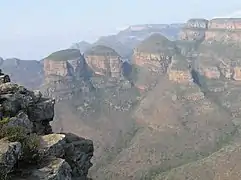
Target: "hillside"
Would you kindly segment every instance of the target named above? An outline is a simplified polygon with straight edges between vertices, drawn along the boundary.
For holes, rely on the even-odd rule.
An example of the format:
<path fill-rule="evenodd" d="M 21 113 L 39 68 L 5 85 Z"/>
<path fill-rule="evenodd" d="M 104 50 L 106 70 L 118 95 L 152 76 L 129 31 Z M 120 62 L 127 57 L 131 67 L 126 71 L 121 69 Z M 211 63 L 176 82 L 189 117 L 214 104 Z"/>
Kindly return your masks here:
<path fill-rule="evenodd" d="M 241 160 L 239 155 L 240 151 L 240 138 L 225 147 L 224 147 L 218 151 L 203 159 L 195 162 L 190 163 L 174 169 L 170 171 L 156 177 L 155 180 L 172 180 L 176 179 L 181 180 L 187 179 L 208 180 L 215 180 L 220 179 L 218 180 L 231 179 L 240 179 L 240 169 L 241 163 L 240 165 Z"/>

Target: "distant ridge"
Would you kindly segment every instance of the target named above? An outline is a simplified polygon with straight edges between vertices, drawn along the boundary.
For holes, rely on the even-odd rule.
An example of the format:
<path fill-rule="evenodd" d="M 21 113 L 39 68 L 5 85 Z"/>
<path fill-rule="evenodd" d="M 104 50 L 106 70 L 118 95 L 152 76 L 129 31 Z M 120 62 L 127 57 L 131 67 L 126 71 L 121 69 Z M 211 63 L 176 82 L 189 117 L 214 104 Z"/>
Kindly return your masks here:
<path fill-rule="evenodd" d="M 236 11 L 230 14 L 225 16 L 221 16 L 213 17 L 214 18 L 241 18 L 241 10 L 237 10 L 239 11 Z"/>

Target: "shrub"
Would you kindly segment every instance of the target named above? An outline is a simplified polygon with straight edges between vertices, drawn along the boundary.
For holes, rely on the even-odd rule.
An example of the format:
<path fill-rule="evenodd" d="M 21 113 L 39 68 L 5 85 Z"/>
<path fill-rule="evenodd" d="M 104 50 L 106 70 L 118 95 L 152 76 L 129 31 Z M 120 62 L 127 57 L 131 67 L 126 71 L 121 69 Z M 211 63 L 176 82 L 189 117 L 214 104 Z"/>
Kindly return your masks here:
<path fill-rule="evenodd" d="M 38 136 L 35 134 L 28 134 L 25 129 L 25 128 L 17 126 L 11 127 L 6 125 L 9 121 L 10 118 L 5 117 L 4 119 L 0 121 L 0 139 L 5 138 L 11 142 L 20 142 L 22 146 L 23 155 L 22 157 L 22 161 L 29 164 L 34 163 L 38 160 L 38 149 L 40 144 L 40 140 Z"/>

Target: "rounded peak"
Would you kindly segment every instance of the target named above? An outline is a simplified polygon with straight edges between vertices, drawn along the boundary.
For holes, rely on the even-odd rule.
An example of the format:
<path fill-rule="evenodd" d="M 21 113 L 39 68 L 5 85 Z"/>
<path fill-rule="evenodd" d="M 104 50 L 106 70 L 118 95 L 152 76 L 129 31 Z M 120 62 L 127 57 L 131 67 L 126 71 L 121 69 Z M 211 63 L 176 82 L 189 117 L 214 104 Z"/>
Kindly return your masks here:
<path fill-rule="evenodd" d="M 97 45 L 92 47 L 86 51 L 85 52 L 84 54 L 86 55 L 90 55 L 103 56 L 119 56 L 119 54 L 113 49 L 109 47 L 102 45 Z"/>
<path fill-rule="evenodd" d="M 56 61 L 64 61 L 77 59 L 81 57 L 81 54 L 79 50 L 77 49 L 64 49 L 66 50 L 61 50 L 53 53 L 51 54 L 47 57 L 45 59 Z"/>
<path fill-rule="evenodd" d="M 137 47 L 136 49 L 139 51 L 143 52 L 154 53 L 164 53 L 168 51 L 168 52 L 172 51 L 176 47 L 174 42 L 173 42 L 169 40 L 164 36 L 160 34 L 156 33 L 154 34 L 153 34 L 146 39 L 141 42 Z"/>
<path fill-rule="evenodd" d="M 189 19 L 187 22 L 187 23 L 196 22 L 208 22 L 208 20 L 203 18 L 191 18 L 193 19 Z"/>

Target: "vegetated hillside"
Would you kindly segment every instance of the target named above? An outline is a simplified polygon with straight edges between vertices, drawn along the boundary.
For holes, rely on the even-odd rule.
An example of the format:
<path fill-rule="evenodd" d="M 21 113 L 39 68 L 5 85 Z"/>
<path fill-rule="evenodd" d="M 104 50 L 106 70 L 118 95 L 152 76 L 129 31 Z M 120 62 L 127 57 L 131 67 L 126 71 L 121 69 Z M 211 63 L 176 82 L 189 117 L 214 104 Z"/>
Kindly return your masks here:
<path fill-rule="evenodd" d="M 102 45 L 113 48 L 114 50 L 124 58 L 129 58 L 132 53 L 132 48 L 130 48 L 121 42 L 117 37 L 118 36 L 113 35 L 111 36 L 104 36 L 100 38 L 93 44 L 94 46 L 98 45 Z"/>
<path fill-rule="evenodd" d="M 64 49 L 66 50 L 61 50 L 53 53 L 51 54 L 47 57 L 44 59 L 50 59 L 56 61 L 62 61 L 73 60 L 78 59 L 81 55 L 79 50 L 75 49 Z"/>
<path fill-rule="evenodd" d="M 177 180 L 175 179 L 182 180 L 190 179 L 207 180 L 213 180 L 240 179 L 241 175 L 240 174 L 241 161 L 240 156 L 240 137 L 237 139 L 229 145 L 225 146 L 218 151 L 205 158 L 179 167 L 171 170 L 156 177 L 155 180 Z"/>

